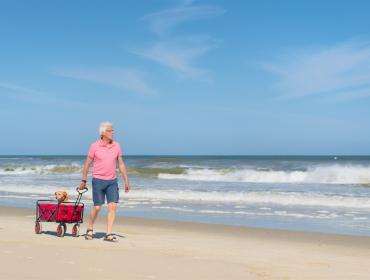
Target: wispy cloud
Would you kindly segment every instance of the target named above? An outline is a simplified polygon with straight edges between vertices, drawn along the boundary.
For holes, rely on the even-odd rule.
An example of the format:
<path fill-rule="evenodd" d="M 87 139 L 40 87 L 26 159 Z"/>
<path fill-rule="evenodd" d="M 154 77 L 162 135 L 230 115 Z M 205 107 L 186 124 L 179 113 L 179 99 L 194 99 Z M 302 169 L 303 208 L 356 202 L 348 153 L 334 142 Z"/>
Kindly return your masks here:
<path fill-rule="evenodd" d="M 361 90 L 353 90 L 348 92 L 340 93 L 335 96 L 335 99 L 339 101 L 346 101 L 350 100 L 363 98 L 370 97 L 370 86 L 367 86 L 365 89 Z"/>
<path fill-rule="evenodd" d="M 58 106 L 63 105 L 67 107 L 76 106 L 80 108 L 84 107 L 89 108 L 85 103 L 74 100 L 68 100 L 60 98 L 61 94 L 53 94 L 37 90 L 32 88 L 17 84 L 5 82 L 0 82 L 0 88 L 5 90 L 5 93 L 9 93 L 9 90 L 12 94 L 10 96 L 18 101 L 40 105 L 41 104 L 52 105 L 53 107 L 56 103 Z M 0 94 L 4 92 L 1 89 Z"/>
<path fill-rule="evenodd" d="M 0 82 L 0 88 L 6 89 L 8 90 L 20 92 L 25 93 L 38 93 L 37 91 L 32 89 L 21 86 L 16 84 L 4 82 Z"/>
<path fill-rule="evenodd" d="M 277 62 L 261 64 L 264 69 L 274 74 L 277 79 L 274 88 L 280 93 L 282 97 L 301 97 L 315 95 L 336 95 L 343 99 L 348 99 L 365 97 L 370 95 L 370 43 L 366 41 L 354 40 L 330 46 L 312 49 L 305 49 L 283 54 L 278 57 Z"/>
<path fill-rule="evenodd" d="M 133 69 L 121 68 L 90 69 L 83 68 L 69 68 L 65 69 L 60 69 L 53 72 L 60 76 L 97 83 L 133 93 L 136 93 L 146 95 L 152 95 L 156 93 L 156 91 L 148 85 L 144 79 L 144 74 L 143 73 Z"/>
<path fill-rule="evenodd" d="M 217 45 L 216 41 L 207 36 L 183 35 L 177 34 L 173 36 L 168 36 L 177 26 L 194 21 L 206 19 L 224 14 L 226 12 L 222 7 L 207 5 L 196 5 L 189 1 L 185 1 L 180 6 L 145 15 L 141 19 L 148 23 L 150 29 L 156 34 L 161 36 L 158 41 L 145 48 L 141 47 L 131 51 L 134 53 L 171 69 L 181 78 L 190 79 L 195 79 L 207 81 L 212 80 L 208 71 L 198 66 L 198 59 Z"/>
<path fill-rule="evenodd" d="M 208 5 L 192 5 L 192 1 L 186 1 L 180 6 L 145 15 L 141 19 L 148 22 L 151 30 L 155 33 L 159 35 L 167 34 L 171 31 L 177 26 L 183 23 L 198 20 L 205 19 L 224 14 L 226 11 L 220 7 Z"/>
<path fill-rule="evenodd" d="M 137 104 L 126 101 L 122 102 L 117 102 L 117 100 L 104 99 L 98 100 L 98 103 L 92 102 L 87 103 L 83 100 L 79 100 L 75 98 L 69 98 L 64 95 L 65 92 L 62 92 L 57 89 L 53 89 L 53 92 L 37 90 L 17 84 L 5 82 L 0 82 L 0 94 L 6 94 L 11 98 L 23 103 L 32 104 L 32 106 L 48 106 L 48 108 L 56 108 L 54 109 L 64 108 L 68 110 L 83 110 L 90 113 L 95 113 L 102 106 L 108 106 L 112 110 L 122 110 L 123 107 L 126 112 L 132 112 L 142 110 L 142 107 L 138 106 Z"/>
<path fill-rule="evenodd" d="M 154 44 L 150 47 L 146 49 L 138 49 L 133 51 L 133 53 L 154 61 L 160 64 L 168 67 L 175 71 L 181 78 L 198 79 L 209 80 L 210 78 L 208 71 L 197 66 L 197 60 L 211 48 L 215 46 L 217 42 L 204 38 L 185 38 L 179 39 L 169 41 L 161 41 Z"/>
<path fill-rule="evenodd" d="M 4 93 L 10 96 L 10 97 L 23 102 L 33 102 L 33 103 L 37 102 L 42 101 L 48 98 L 48 95 L 38 90 L 33 89 L 29 87 L 26 87 L 22 85 L 6 82 L 0 82 L 0 93 Z"/>

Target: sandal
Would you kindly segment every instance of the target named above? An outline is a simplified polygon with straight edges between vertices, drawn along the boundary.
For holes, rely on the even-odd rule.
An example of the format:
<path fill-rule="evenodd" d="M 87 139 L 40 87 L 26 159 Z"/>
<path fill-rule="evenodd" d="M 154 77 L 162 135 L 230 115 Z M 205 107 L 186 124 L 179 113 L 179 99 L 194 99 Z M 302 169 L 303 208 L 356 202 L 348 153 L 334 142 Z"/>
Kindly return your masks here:
<path fill-rule="evenodd" d="M 118 238 L 113 234 L 108 234 L 104 237 L 104 241 L 113 242 L 118 242 Z"/>
<path fill-rule="evenodd" d="M 87 229 L 85 236 L 85 239 L 88 240 L 92 240 L 93 238 L 93 230 L 91 229 Z M 91 233 L 91 234 L 88 233 L 92 232 Z"/>

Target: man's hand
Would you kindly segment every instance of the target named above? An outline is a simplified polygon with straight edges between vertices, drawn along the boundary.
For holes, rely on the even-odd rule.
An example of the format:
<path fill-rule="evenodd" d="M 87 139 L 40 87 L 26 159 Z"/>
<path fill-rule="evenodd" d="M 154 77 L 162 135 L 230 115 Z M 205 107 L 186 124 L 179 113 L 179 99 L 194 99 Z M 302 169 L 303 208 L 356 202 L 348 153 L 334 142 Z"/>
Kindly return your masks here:
<path fill-rule="evenodd" d="M 126 184 L 125 185 L 125 191 L 126 193 L 130 191 L 130 187 L 128 183 Z"/>
<path fill-rule="evenodd" d="M 79 188 L 80 190 L 84 190 L 86 187 L 86 182 L 82 181 L 81 182 Z"/>

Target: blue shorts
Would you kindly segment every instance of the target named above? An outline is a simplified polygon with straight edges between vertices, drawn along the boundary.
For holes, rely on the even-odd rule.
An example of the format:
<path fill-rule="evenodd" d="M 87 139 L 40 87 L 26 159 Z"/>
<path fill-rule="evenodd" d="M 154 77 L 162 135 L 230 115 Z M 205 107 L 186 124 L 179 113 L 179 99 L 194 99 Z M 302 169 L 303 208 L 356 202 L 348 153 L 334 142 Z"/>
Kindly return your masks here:
<path fill-rule="evenodd" d="M 119 190 L 117 180 L 117 178 L 112 180 L 106 180 L 95 178 L 92 179 L 93 196 L 93 200 L 94 206 L 99 206 L 103 204 L 105 204 L 105 196 L 107 199 L 107 203 L 113 202 L 118 203 L 119 201 Z"/>

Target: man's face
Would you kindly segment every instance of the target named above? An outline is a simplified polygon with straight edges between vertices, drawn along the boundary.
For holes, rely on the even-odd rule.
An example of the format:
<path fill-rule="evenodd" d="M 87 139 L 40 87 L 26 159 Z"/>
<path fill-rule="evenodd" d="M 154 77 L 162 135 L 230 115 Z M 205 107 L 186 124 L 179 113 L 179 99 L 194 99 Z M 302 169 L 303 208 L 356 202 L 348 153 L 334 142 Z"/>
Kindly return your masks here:
<path fill-rule="evenodd" d="M 112 126 L 108 126 L 105 131 L 103 135 L 108 139 L 111 140 L 113 140 L 114 131 Z"/>

